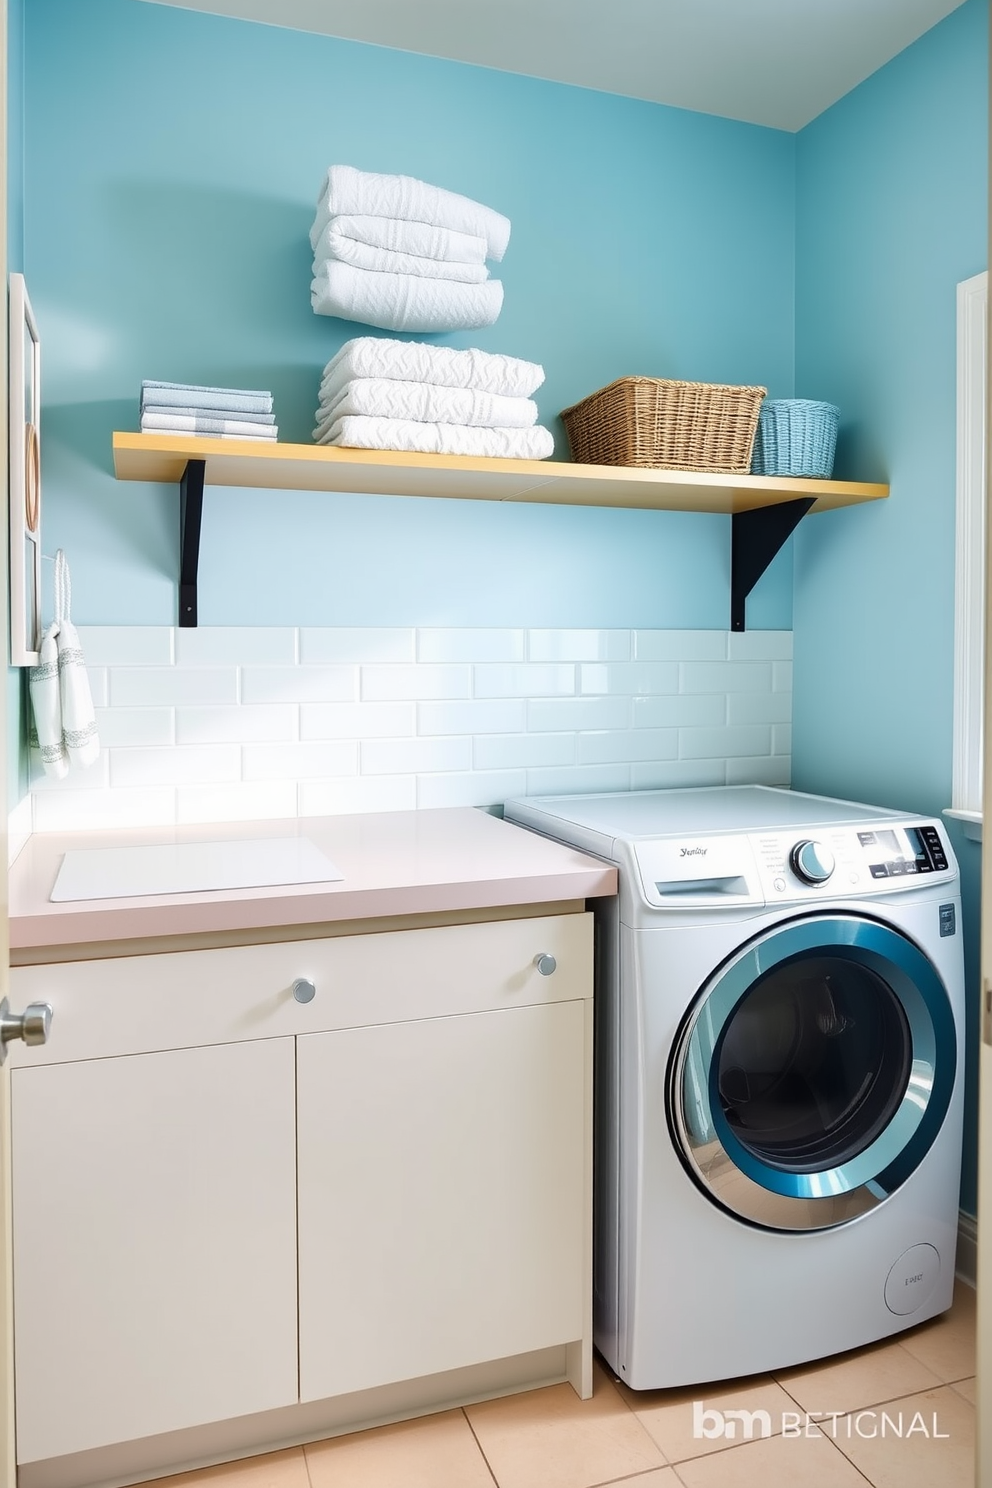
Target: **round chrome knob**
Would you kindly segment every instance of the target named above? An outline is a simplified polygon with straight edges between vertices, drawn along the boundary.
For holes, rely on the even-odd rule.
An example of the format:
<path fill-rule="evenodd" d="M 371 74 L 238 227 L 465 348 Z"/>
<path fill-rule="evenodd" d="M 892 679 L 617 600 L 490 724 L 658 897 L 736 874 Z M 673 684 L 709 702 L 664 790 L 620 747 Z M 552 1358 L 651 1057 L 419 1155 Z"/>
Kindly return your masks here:
<path fill-rule="evenodd" d="M 812 839 L 804 839 L 794 845 L 790 854 L 790 865 L 796 875 L 802 882 L 812 885 L 818 885 L 826 882 L 832 875 L 835 865 L 835 860 L 830 850 L 822 843 Z"/>
<path fill-rule="evenodd" d="M 5 1058 L 7 1044 L 19 1038 L 29 1045 L 42 1045 L 47 1042 L 52 1022 L 53 1012 L 50 1003 L 30 1003 L 21 1015 L 11 1015 L 7 998 L 0 1001 L 0 1063 Z"/>
<path fill-rule="evenodd" d="M 299 1003 L 304 1004 L 311 1002 L 316 997 L 316 987 L 312 980 L 304 978 L 294 980 L 292 987 L 293 998 Z"/>
<path fill-rule="evenodd" d="M 549 976 L 553 974 L 556 969 L 557 963 L 555 957 L 548 953 L 542 953 L 535 957 L 534 963 L 539 973 L 543 976 Z"/>

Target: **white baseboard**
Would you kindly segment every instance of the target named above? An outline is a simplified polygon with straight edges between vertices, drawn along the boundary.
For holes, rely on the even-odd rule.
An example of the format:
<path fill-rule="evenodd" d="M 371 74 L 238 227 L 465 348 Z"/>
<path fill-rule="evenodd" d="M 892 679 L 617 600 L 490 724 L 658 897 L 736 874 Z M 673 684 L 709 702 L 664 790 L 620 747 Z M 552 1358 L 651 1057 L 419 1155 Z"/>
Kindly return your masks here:
<path fill-rule="evenodd" d="M 977 1272 L 977 1222 L 975 1218 L 963 1211 L 959 1211 L 956 1263 L 955 1271 L 958 1278 L 974 1288 L 976 1284 Z"/>

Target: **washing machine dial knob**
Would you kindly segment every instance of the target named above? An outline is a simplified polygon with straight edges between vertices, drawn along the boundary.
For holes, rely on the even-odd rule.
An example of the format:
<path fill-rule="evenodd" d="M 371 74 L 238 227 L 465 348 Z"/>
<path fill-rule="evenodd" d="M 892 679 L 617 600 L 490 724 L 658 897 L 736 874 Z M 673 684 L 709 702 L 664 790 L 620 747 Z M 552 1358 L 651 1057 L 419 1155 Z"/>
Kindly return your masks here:
<path fill-rule="evenodd" d="M 824 844 L 812 839 L 804 839 L 794 845 L 790 854 L 790 864 L 797 877 L 804 883 L 818 885 L 827 881 L 834 871 L 835 861 L 832 853 Z"/>

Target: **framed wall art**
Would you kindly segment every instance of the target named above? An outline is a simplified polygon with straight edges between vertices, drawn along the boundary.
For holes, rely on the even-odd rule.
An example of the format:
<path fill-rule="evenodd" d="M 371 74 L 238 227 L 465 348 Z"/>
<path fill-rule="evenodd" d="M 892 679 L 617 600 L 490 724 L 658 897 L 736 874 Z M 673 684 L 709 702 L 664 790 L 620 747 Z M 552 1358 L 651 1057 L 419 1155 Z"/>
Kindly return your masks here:
<path fill-rule="evenodd" d="M 40 460 L 40 341 L 23 276 L 14 272 L 9 276 L 8 389 L 10 604 L 10 661 L 15 666 L 35 665 L 39 659 L 41 631 L 41 487 Z"/>

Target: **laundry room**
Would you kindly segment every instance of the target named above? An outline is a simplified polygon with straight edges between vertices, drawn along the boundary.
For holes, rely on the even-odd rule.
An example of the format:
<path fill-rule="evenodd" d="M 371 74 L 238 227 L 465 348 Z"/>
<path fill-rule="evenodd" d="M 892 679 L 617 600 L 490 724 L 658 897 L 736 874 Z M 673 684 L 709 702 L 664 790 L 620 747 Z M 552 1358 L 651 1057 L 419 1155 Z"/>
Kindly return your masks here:
<path fill-rule="evenodd" d="M 324 843 L 349 895 L 394 816 L 430 834 L 448 811 L 483 817 L 479 849 L 519 882 L 525 874 L 496 838 L 505 802 L 535 797 L 754 785 L 870 804 L 912 833 L 936 823 L 961 872 L 957 943 L 963 946 L 963 1143 L 956 1237 L 959 1275 L 975 1276 L 981 817 L 945 814 L 954 805 L 959 417 L 958 289 L 988 269 L 988 0 L 945 3 L 814 112 L 788 88 L 760 119 L 728 103 L 653 98 L 421 52 L 384 34 L 370 40 L 287 23 L 260 0 L 8 0 L 7 268 L 24 279 L 40 343 L 41 625 L 70 599 L 100 744 L 95 760 L 48 772 L 32 744 L 27 665 L 7 671 L 7 782 L 11 861 L 58 844 L 210 842 L 218 836 L 299 839 L 312 823 L 347 817 L 353 837 Z M 269 391 L 279 444 L 313 450 L 324 369 L 352 338 L 394 332 L 318 312 L 311 301 L 314 206 L 331 165 L 431 182 L 506 216 L 510 240 L 487 276 L 503 285 L 498 320 L 425 339 L 539 365 L 535 420 L 554 437 L 546 481 L 572 458 L 562 412 L 618 378 L 645 377 L 764 388 L 768 399 L 822 399 L 840 409 L 833 479 L 887 493 L 803 516 L 746 596 L 743 626 L 731 626 L 732 518 L 726 508 L 601 505 L 566 490 L 550 499 L 451 499 L 451 493 L 246 478 L 203 489 L 194 626 L 180 616 L 180 480 L 115 468 L 115 445 L 141 433 L 142 383 Z M 303 1420 L 225 1448 L 217 1422 L 262 1419 L 271 1405 L 261 1402 L 148 1419 L 131 1440 L 182 1436 L 182 1455 L 119 1455 L 128 1429 L 45 1444 L 42 1423 L 20 1467 L 21 1488 L 108 1487 L 315 1438 Z M 609 897 L 608 874 L 548 857 L 543 894 L 486 905 L 485 925 L 517 925 L 513 905 L 564 939 L 534 946 L 535 1020 L 575 1007 L 553 980 L 569 968 L 578 905 Z M 662 1444 L 612 1465 L 528 1478 L 488 1399 L 520 1387 L 493 1372 L 458 1391 L 500 1488 L 540 1481 L 581 1488 L 618 1480 L 709 1485 Z M 477 889 L 442 907 L 412 827 L 391 851 L 415 876 L 381 916 L 385 933 L 416 912 L 419 934 L 469 930 Z M 210 884 L 172 952 L 163 921 L 129 933 L 148 968 L 168 954 L 240 954 L 251 919 L 220 921 Z M 504 1354 L 572 1349 L 557 1375 L 579 1405 L 590 1366 L 589 1327 L 558 1326 Z M 62 906 L 56 959 L 84 977 L 121 927 L 74 933 Z M 559 1093 L 587 1114 L 578 1012 Z M 25 930 L 17 965 L 30 1003 L 45 955 L 43 933 Z M 305 966 L 284 977 L 305 1017 L 321 1004 L 321 977 Z M 884 1400 L 935 1391 L 960 1406 L 955 1380 L 932 1370 Z M 309 1410 L 358 1386 L 315 1386 L 291 1408 Z M 922 838 L 904 838 L 898 855 L 940 873 Z M 412 1395 L 367 1420 L 440 1409 Z M 165 1021 L 140 1049 L 156 1060 L 171 1049 Z M 351 931 L 371 909 L 337 915 L 355 945 L 378 937 Z M 444 1365 L 396 1366 L 404 1387 Z M 82 1041 L 65 1058 L 81 1070 L 100 1051 Z M 425 992 L 423 1026 L 453 1013 Z M 470 1367 L 494 1369 L 496 1344 Z M 464 1016 L 501 1014 L 479 1001 Z"/>

